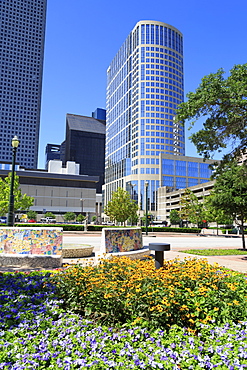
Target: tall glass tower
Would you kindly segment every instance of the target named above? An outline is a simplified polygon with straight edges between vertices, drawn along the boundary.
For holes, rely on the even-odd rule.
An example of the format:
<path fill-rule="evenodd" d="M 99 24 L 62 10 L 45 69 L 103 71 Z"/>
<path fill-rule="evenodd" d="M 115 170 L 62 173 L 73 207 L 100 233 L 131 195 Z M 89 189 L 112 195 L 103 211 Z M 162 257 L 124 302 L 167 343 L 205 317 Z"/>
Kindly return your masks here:
<path fill-rule="evenodd" d="M 157 210 L 157 189 L 161 185 L 160 162 L 162 153 L 180 156 L 185 155 L 184 129 L 182 125 L 174 123 L 174 118 L 177 105 L 183 102 L 184 94 L 183 71 L 183 37 L 180 31 L 170 25 L 155 21 L 140 21 L 134 27 L 112 61 L 107 71 L 107 91 L 106 148 L 105 179 L 103 198 L 104 205 L 111 199 L 111 194 L 119 187 L 125 188 L 138 203 L 141 209 L 145 209 L 144 206 L 146 197 L 145 188 L 148 192 L 148 210 L 153 211 Z"/>
<path fill-rule="evenodd" d="M 44 47 L 46 12 L 46 0 L 0 0 L 0 7 L 0 106 L 0 161 L 8 162 L 11 161 L 12 155 L 11 141 L 14 135 L 17 135 L 20 141 L 17 153 L 17 162 L 21 165 L 27 168 L 36 168 L 37 164 L 40 118 L 40 111 L 42 80 Z"/>

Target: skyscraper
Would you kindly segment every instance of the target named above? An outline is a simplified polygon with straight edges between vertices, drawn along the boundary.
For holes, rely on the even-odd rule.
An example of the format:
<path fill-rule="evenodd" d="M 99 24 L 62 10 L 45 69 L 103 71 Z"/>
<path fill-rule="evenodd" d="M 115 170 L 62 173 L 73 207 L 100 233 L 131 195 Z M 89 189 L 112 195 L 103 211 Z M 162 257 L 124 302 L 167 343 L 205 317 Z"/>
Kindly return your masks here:
<path fill-rule="evenodd" d="M 161 181 L 160 166 L 161 154 L 172 154 L 176 156 L 185 156 L 184 127 L 174 122 L 177 105 L 183 102 L 184 93 L 183 74 L 183 37 L 180 31 L 170 25 L 155 21 L 140 21 L 134 27 L 112 61 L 107 71 L 107 102 L 105 183 L 103 197 L 104 205 L 111 197 L 112 192 L 121 187 L 130 191 L 131 195 L 143 208 L 145 196 L 145 183 L 148 184 L 148 196 L 149 202 L 155 212 L 157 202 L 156 193 Z"/>
<path fill-rule="evenodd" d="M 93 117 L 82 116 L 78 115 L 68 114 L 66 116 L 66 129 L 65 152 L 65 163 L 68 161 L 73 161 L 80 164 L 80 175 L 99 176 L 99 181 L 97 184 L 96 189 L 97 193 L 102 193 L 102 186 L 104 182 L 104 172 L 105 150 L 105 132 L 106 128 L 105 117 L 105 109 L 98 109 L 92 113 Z"/>
<path fill-rule="evenodd" d="M 17 135 L 20 141 L 17 153 L 17 162 L 21 165 L 27 168 L 35 168 L 37 164 L 40 118 L 40 111 L 42 80 L 44 47 L 46 12 L 46 0 L 0 0 L 0 15 L 1 19 L 0 28 L 0 125 L 0 161 L 11 161 L 12 156 L 11 141 L 13 136 Z"/>

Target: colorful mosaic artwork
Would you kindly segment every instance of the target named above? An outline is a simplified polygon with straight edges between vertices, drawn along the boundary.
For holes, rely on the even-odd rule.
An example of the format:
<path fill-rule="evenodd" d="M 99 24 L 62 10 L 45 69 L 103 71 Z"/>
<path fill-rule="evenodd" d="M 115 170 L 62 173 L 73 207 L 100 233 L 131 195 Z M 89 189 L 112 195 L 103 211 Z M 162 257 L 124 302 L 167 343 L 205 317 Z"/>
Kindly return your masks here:
<path fill-rule="evenodd" d="M 52 228 L 48 229 L 34 228 L 31 229 L 27 228 L 0 228 L 0 253 L 13 254 L 24 254 L 31 255 L 29 254 L 42 255 L 62 255 L 62 232 L 63 232 L 61 228 Z"/>
<path fill-rule="evenodd" d="M 102 237 L 105 249 L 104 253 L 112 253 L 132 251 L 138 250 L 143 248 L 142 239 L 142 233 L 141 229 L 137 228 L 133 229 L 114 229 L 103 229 Z"/>

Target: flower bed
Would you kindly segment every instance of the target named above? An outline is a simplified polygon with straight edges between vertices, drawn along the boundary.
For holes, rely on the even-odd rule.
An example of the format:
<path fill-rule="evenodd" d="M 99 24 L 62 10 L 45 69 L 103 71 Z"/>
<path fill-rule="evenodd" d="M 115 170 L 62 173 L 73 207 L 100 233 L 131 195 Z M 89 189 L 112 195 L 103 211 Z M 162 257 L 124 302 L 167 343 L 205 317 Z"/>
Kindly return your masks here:
<path fill-rule="evenodd" d="M 152 259 L 147 261 L 131 260 L 126 257 L 114 257 L 109 260 L 102 260 L 102 264 L 87 267 L 75 266 L 54 275 L 54 281 L 59 289 L 59 297 L 66 302 L 66 307 L 78 313 L 91 319 L 100 319 L 109 325 L 130 323 L 136 320 L 152 327 L 162 327 L 167 330 L 172 325 L 186 326 L 194 330 L 199 323 L 208 324 L 213 320 L 217 325 L 230 320 L 236 322 L 243 320 L 247 317 L 247 290 L 246 277 L 238 273 L 221 271 L 218 265 L 213 266 L 203 259 L 188 259 L 184 261 L 165 261 L 164 268 L 156 270 Z"/>
<path fill-rule="evenodd" d="M 219 269 L 217 266 L 210 266 L 204 261 L 189 260 L 185 262 L 168 261 L 164 269 L 155 270 L 153 261 L 126 261 L 122 258 L 104 262 L 99 266 L 82 268 L 75 266 L 64 271 L 60 270 L 50 276 L 50 272 L 14 273 L 0 274 L 0 369 L 12 370 L 27 369 L 132 369 L 227 369 L 246 369 L 247 357 L 247 322 L 242 321 L 246 316 L 246 275 Z M 113 314 L 111 303 L 117 306 L 115 313 L 121 308 L 119 300 L 123 299 L 130 303 L 130 320 L 107 317 L 108 309 Z M 182 317 L 175 326 L 166 320 L 160 321 L 159 316 L 166 317 L 162 308 L 170 313 L 174 312 L 169 318 Z M 80 307 L 75 299 L 76 294 L 80 296 L 83 302 Z M 91 307 L 86 303 L 95 297 L 95 306 Z M 136 300 L 137 316 L 132 310 Z M 103 324 L 112 321 L 112 327 Z M 149 317 L 144 315 L 148 307 Z M 129 291 L 129 296 L 120 287 Z M 197 317 L 191 315 L 198 311 Z M 215 306 L 211 313 L 211 305 Z M 64 300 L 59 294 L 60 290 Z"/>

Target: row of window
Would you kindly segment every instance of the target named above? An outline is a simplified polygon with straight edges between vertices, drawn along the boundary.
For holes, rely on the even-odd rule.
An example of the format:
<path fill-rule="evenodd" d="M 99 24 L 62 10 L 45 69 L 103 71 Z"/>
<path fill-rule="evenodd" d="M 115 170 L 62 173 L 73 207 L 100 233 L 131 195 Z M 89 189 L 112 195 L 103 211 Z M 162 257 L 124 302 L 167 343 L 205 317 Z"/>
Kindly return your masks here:
<path fill-rule="evenodd" d="M 191 178 L 166 176 L 163 176 L 162 179 L 162 186 L 166 186 L 171 187 L 175 189 L 183 189 L 188 187 L 193 186 L 207 182 L 210 179 L 206 178 Z"/>

